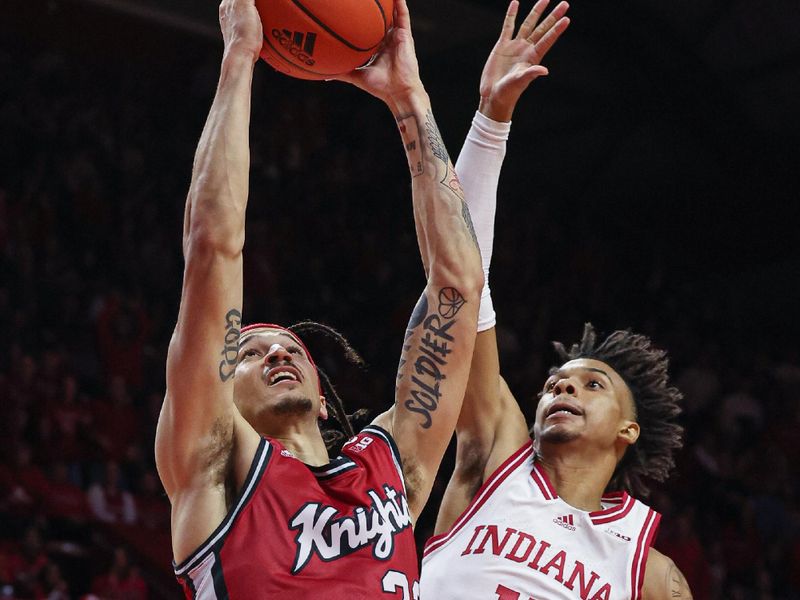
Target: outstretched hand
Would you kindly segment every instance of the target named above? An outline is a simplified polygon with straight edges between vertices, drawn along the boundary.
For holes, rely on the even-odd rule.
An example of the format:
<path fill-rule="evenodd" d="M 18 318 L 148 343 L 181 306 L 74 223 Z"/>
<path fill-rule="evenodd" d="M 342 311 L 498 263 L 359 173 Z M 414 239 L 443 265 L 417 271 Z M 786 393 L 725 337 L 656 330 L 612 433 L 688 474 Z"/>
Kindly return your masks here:
<path fill-rule="evenodd" d="M 424 90 L 420 79 L 417 59 L 412 35 L 409 11 L 405 0 L 394 0 L 393 27 L 387 34 L 382 48 L 371 64 L 348 73 L 335 76 L 334 79 L 351 83 L 384 101 L 392 108 L 395 102 L 415 92 Z"/>
<path fill-rule="evenodd" d="M 518 100 L 530 83 L 539 76 L 548 75 L 548 70 L 540 64 L 544 57 L 568 26 L 570 21 L 565 15 L 569 7 L 566 1 L 560 2 L 543 21 L 539 22 L 550 0 L 538 0 L 514 36 L 519 4 L 518 0 L 511 0 L 499 38 L 485 64 L 480 83 L 480 94 L 481 98 L 480 111 L 486 116 L 497 121 L 509 121 Z"/>

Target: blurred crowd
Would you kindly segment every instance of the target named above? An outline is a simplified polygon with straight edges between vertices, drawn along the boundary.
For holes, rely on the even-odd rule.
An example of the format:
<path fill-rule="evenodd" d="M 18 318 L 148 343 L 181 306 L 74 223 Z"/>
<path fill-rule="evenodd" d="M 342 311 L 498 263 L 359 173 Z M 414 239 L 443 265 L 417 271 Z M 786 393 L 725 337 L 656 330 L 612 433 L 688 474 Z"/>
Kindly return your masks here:
<path fill-rule="evenodd" d="M 44 49 L 22 59 L 0 46 L 0 71 L 11 94 L 0 98 L 0 332 L 0 425 L 0 598 L 125 598 L 178 597 L 178 586 L 170 587 L 169 507 L 154 468 L 153 438 L 164 390 L 164 360 L 180 297 L 182 213 L 193 153 L 216 81 L 217 49 L 159 66 L 86 61 Z M 531 416 L 535 393 L 554 356 L 547 343 L 555 337 L 571 343 L 588 317 L 603 331 L 631 324 L 671 351 L 673 377 L 685 395 L 686 444 L 673 477 L 648 500 L 665 514 L 656 546 L 675 559 L 698 599 L 778 600 L 800 598 L 800 358 L 791 338 L 773 340 L 770 329 L 748 321 L 749 292 L 762 273 L 756 268 L 738 285 L 683 279 L 675 285 L 675 273 L 656 250 L 641 253 L 629 247 L 637 238 L 606 238 L 593 229 L 593 211 L 577 211 L 566 220 L 556 198 L 525 198 L 525 173 L 509 172 L 503 183 L 492 278 L 502 359 L 508 382 Z M 348 336 L 370 364 L 366 371 L 348 371 L 332 354 L 321 358 L 349 407 L 385 408 L 392 399 L 392 383 L 405 321 L 424 282 L 413 231 L 407 170 L 391 117 L 380 104 L 335 84 L 321 84 L 313 96 L 304 85 L 275 77 L 262 69 L 255 82 L 252 179 L 245 261 L 245 319 L 288 323 L 309 317 L 332 324 Z M 433 516 L 447 476 L 447 467 L 416 533 L 421 543 L 431 533 Z M 526 156 L 523 143 L 511 150 Z"/>

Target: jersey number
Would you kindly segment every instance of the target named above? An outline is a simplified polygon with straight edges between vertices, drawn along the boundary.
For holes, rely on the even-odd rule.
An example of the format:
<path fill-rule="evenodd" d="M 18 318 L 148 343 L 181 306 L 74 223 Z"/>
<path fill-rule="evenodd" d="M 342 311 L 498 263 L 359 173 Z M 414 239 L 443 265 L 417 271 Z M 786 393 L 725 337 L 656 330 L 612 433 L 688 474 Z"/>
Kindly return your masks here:
<path fill-rule="evenodd" d="M 419 600 L 419 581 L 410 582 L 407 576 L 401 572 L 393 570 L 389 570 L 385 574 L 382 580 L 382 588 L 383 592 L 390 593 L 402 592 L 402 600 Z"/>

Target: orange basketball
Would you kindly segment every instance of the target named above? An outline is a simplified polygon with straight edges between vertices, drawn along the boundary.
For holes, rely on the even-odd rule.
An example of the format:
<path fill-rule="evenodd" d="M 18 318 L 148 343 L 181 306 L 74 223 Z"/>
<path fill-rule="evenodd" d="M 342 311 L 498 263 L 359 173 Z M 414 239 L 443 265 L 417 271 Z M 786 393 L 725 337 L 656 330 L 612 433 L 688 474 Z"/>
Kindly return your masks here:
<path fill-rule="evenodd" d="M 348 72 L 367 63 L 377 51 L 392 23 L 393 0 L 255 0 L 263 25 L 264 41 L 260 56 L 277 70 L 291 76 L 306 79 L 323 79 Z"/>

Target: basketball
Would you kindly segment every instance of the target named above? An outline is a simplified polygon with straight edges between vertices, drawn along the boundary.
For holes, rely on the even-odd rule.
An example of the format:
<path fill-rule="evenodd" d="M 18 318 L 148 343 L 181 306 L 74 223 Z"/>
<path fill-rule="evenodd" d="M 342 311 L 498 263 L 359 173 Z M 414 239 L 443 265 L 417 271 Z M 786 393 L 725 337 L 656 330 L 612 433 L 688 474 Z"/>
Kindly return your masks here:
<path fill-rule="evenodd" d="M 392 24 L 393 0 L 255 0 L 263 26 L 264 40 L 260 56 L 276 70 L 290 76 L 305 79 L 323 79 L 348 72 L 367 63 L 376 52 Z"/>

